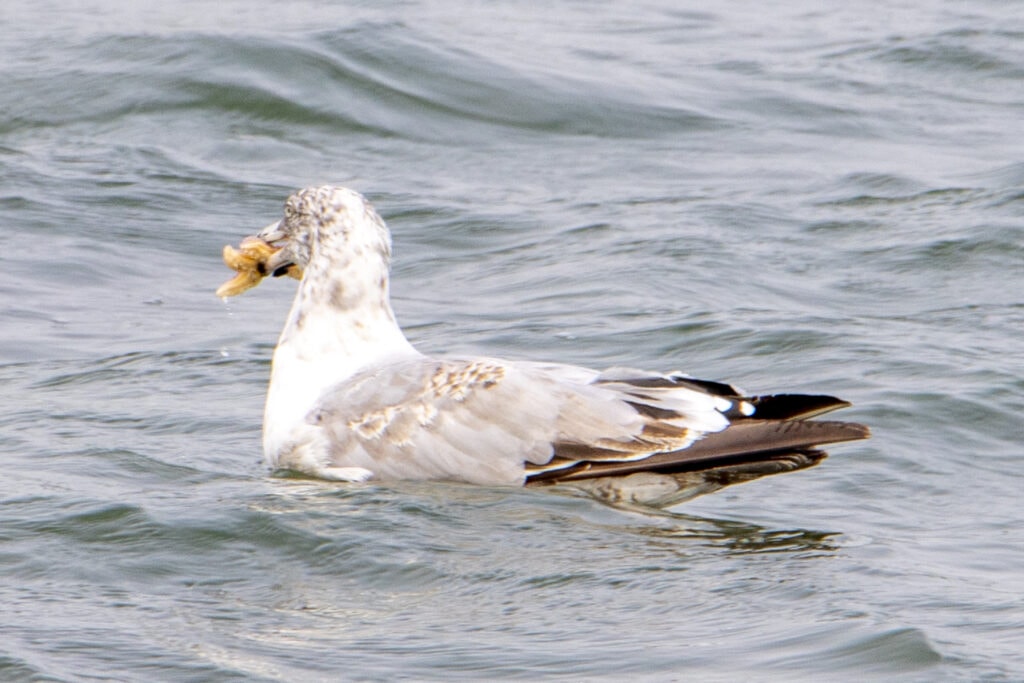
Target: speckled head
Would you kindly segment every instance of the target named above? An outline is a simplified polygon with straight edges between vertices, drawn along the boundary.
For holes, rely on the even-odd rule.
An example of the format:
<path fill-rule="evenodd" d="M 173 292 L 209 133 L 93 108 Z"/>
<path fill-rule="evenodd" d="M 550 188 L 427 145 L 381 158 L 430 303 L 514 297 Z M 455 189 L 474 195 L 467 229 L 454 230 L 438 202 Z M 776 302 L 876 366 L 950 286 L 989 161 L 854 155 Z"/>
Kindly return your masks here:
<path fill-rule="evenodd" d="M 274 260 L 275 268 L 291 262 L 307 270 L 315 260 L 330 261 L 336 266 L 358 258 L 378 257 L 383 259 L 385 266 L 389 262 L 391 251 L 390 235 L 383 221 L 368 201 L 358 192 L 342 187 L 325 185 L 303 189 L 292 194 L 285 202 L 283 219 L 263 230 L 259 237 L 271 243 L 288 242 Z"/>

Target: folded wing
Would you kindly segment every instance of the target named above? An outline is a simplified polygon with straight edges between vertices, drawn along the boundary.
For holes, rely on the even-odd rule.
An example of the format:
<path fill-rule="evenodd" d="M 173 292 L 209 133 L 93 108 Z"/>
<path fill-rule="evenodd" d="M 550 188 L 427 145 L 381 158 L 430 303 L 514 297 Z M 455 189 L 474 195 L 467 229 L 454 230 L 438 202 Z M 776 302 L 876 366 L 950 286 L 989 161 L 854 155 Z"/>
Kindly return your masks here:
<path fill-rule="evenodd" d="M 733 483 L 815 464 L 824 456 L 815 446 L 867 437 L 867 429 L 859 424 L 807 419 L 850 404 L 832 397 L 805 395 L 744 396 L 728 384 L 619 368 L 601 374 L 573 366 L 514 363 L 483 358 L 438 360 L 420 357 L 367 370 L 326 393 L 307 421 L 322 428 L 329 442 L 330 466 L 364 468 L 380 479 L 453 479 L 482 484 L 574 485 L 611 500 L 664 505 Z M 674 493 L 659 493 L 651 502 L 650 491 L 675 488 Z"/>

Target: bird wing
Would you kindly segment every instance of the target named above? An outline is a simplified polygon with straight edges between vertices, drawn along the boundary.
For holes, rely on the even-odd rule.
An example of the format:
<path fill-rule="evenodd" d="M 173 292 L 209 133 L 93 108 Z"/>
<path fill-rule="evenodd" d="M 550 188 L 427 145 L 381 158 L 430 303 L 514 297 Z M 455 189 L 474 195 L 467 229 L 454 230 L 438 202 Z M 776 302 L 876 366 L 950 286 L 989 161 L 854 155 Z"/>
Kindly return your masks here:
<path fill-rule="evenodd" d="M 706 434 L 726 429 L 730 413 L 743 401 L 725 392 L 713 393 L 698 381 L 623 369 L 599 373 L 572 366 L 509 362 L 486 358 L 436 359 L 417 357 L 366 369 L 326 392 L 306 420 L 322 429 L 328 445 L 329 467 L 366 469 L 379 479 L 454 479 L 483 484 L 524 483 L 527 474 L 570 469 L 581 462 L 614 464 L 640 461 L 658 453 L 684 450 Z"/>

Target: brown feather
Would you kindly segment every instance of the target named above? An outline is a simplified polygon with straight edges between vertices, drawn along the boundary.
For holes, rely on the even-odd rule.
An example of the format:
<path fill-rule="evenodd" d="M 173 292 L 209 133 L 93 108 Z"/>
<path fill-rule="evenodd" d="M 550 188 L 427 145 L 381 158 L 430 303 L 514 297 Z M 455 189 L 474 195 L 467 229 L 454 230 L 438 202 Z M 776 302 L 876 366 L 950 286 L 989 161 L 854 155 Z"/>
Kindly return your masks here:
<path fill-rule="evenodd" d="M 664 473 L 696 471 L 722 466 L 771 460 L 781 452 L 810 449 L 820 445 L 868 438 L 869 428 L 856 423 L 828 421 L 750 420 L 737 423 L 720 432 L 709 434 L 688 448 L 682 450 L 655 454 L 645 458 L 628 461 L 609 462 L 607 451 L 599 453 L 598 458 L 589 459 L 584 447 L 577 446 L 572 449 L 573 455 L 583 461 L 574 467 L 542 472 L 529 476 L 528 483 L 558 483 L 590 478 L 627 475 L 639 472 L 651 471 Z"/>
<path fill-rule="evenodd" d="M 824 452 L 810 449 L 775 451 L 769 454 L 762 454 L 760 460 L 721 465 L 697 471 L 659 472 L 643 471 L 621 476 L 599 476 L 569 481 L 566 485 L 582 491 L 616 507 L 633 508 L 646 511 L 668 507 L 721 489 L 730 485 L 748 482 L 765 476 L 813 467 L 827 456 Z M 546 480 L 526 483 L 533 486 L 560 485 L 561 480 Z"/>

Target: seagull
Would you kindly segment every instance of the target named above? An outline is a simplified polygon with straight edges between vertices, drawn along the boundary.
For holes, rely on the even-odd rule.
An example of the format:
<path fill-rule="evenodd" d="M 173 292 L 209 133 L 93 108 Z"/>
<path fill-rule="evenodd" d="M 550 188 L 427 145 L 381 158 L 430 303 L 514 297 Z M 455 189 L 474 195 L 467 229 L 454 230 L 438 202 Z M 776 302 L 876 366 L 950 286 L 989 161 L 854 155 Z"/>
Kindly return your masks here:
<path fill-rule="evenodd" d="M 489 486 L 571 487 L 613 505 L 665 508 L 736 483 L 815 466 L 826 456 L 820 445 L 868 438 L 869 429 L 857 423 L 810 419 L 850 404 L 833 396 L 793 394 L 746 395 L 729 384 L 694 378 L 679 372 L 660 373 L 621 367 L 600 371 L 567 364 L 503 360 L 490 357 L 431 357 L 418 352 L 407 339 L 396 320 L 389 298 L 390 232 L 372 205 L 360 193 L 337 185 L 301 189 L 286 199 L 283 218 L 243 241 L 263 245 L 268 256 L 259 265 L 260 273 L 302 278 L 274 352 L 263 422 L 263 453 L 270 468 L 336 481 L 446 480 Z"/>

